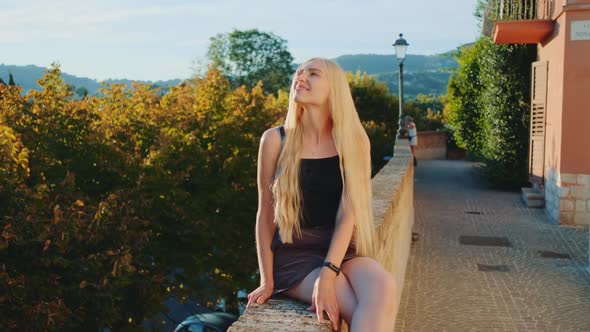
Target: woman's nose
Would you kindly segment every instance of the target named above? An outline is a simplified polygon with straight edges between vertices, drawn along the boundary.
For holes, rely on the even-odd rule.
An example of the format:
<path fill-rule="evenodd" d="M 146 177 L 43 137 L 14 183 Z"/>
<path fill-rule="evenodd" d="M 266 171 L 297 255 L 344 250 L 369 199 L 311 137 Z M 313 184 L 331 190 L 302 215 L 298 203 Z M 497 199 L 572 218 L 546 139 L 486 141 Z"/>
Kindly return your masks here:
<path fill-rule="evenodd" d="M 304 71 L 302 71 L 297 74 L 297 81 L 304 81 L 302 80 L 306 79 L 307 75 Z"/>

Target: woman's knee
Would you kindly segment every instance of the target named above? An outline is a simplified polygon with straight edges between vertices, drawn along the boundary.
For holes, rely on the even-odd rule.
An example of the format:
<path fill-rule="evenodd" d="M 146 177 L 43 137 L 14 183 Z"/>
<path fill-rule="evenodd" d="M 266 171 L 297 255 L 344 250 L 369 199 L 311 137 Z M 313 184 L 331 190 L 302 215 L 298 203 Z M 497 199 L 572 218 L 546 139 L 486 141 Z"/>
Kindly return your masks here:
<path fill-rule="evenodd" d="M 397 283 L 394 276 L 386 270 L 377 262 L 368 258 L 359 258 L 355 260 L 351 260 L 344 269 L 347 275 L 350 279 L 354 290 L 358 297 L 358 302 L 365 302 L 369 305 L 373 304 L 375 305 L 391 307 L 395 302 L 397 295 Z"/>

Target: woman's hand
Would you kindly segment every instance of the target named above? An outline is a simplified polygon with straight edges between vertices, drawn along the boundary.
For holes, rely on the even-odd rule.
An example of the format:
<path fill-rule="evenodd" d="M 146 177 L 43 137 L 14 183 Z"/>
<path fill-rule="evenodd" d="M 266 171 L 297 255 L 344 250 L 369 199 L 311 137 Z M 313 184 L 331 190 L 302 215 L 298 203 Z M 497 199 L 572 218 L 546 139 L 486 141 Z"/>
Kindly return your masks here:
<path fill-rule="evenodd" d="M 332 324 L 334 331 L 337 331 L 340 318 L 339 308 L 336 295 L 335 284 L 336 275 L 333 270 L 326 269 L 322 269 L 319 276 L 316 280 L 313 291 L 311 306 L 307 309 L 310 311 L 315 311 L 319 322 L 321 323 L 324 317 L 322 312 L 326 312 Z"/>
<path fill-rule="evenodd" d="M 263 282 L 257 289 L 248 294 L 248 302 L 246 308 L 251 307 L 254 303 L 261 304 L 265 303 L 272 295 L 274 286 L 271 284 Z"/>

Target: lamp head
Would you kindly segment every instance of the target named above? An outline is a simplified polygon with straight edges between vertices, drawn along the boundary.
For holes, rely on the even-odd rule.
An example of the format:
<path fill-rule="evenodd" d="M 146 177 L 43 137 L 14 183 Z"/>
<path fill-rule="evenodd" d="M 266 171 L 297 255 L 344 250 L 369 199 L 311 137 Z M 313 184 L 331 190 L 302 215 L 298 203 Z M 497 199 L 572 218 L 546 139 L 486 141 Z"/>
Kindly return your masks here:
<path fill-rule="evenodd" d="M 393 45 L 395 48 L 396 56 L 397 60 L 401 63 L 405 60 L 407 48 L 409 45 L 405 39 L 403 38 L 403 34 L 400 33 L 399 36 L 400 38 L 396 40 L 394 44 Z"/>

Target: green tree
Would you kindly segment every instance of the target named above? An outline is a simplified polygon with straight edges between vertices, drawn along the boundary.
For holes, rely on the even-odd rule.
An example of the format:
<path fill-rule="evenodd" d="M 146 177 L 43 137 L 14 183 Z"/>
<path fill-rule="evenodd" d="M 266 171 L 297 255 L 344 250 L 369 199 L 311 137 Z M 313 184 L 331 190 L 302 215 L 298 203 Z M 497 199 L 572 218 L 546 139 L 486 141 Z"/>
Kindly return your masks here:
<path fill-rule="evenodd" d="M 87 88 L 82 86 L 83 87 L 78 87 L 75 91 L 78 96 L 82 98 L 86 98 L 84 97 L 88 96 L 89 92 Z"/>
<path fill-rule="evenodd" d="M 370 139 L 371 143 L 372 175 L 374 175 L 388 162 L 383 160 L 385 156 L 391 156 L 395 139 L 395 135 L 398 125 L 398 98 L 388 92 L 385 83 L 377 81 L 374 77 L 358 71 L 354 74 L 347 72 L 347 76 L 355 106 L 365 129 Z"/>
<path fill-rule="evenodd" d="M 527 184 L 528 146 L 529 139 L 531 63 L 536 60 L 536 45 L 497 45 L 492 43 L 491 39 L 485 38 L 485 47 L 482 56 L 482 67 L 480 82 L 485 88 L 482 92 L 479 103 L 484 117 L 483 135 L 484 139 L 481 152 L 486 161 L 485 173 L 494 185 L 503 188 L 511 188 L 518 189 Z"/>
<path fill-rule="evenodd" d="M 448 84 L 449 103 L 448 112 L 449 122 L 454 131 L 457 144 L 482 158 L 486 166 L 481 169 L 494 186 L 508 189 L 519 188 L 527 183 L 528 144 L 530 103 L 530 64 L 536 59 L 536 50 L 534 45 L 495 45 L 489 37 L 482 37 L 469 49 L 463 51 L 459 59 L 460 68 Z"/>
<path fill-rule="evenodd" d="M 229 33 L 219 34 L 211 38 L 208 53 L 208 57 L 212 64 L 220 68 L 234 85 L 245 85 L 249 88 L 253 88 L 259 81 L 263 81 L 265 92 L 276 93 L 277 89 L 288 87 L 290 82 L 290 76 L 293 72 L 293 58 L 287 48 L 287 41 L 273 34 L 252 29 L 243 31 L 235 30 Z"/>
<path fill-rule="evenodd" d="M 404 103 L 403 111 L 405 115 L 411 116 L 414 120 L 418 131 L 433 131 L 446 129 L 446 119 L 444 115 L 444 106 L 446 98 L 445 96 L 428 95 L 418 94 L 415 99 L 410 100 Z"/>
<path fill-rule="evenodd" d="M 479 78 L 481 69 L 480 58 L 484 45 L 480 40 L 471 47 L 462 49 L 458 58 L 459 68 L 449 81 L 448 86 L 448 118 L 449 124 L 454 133 L 454 137 L 456 142 L 459 147 L 477 154 L 481 152 L 484 139 L 483 134 L 484 119 L 479 104 L 479 97 L 483 89 Z"/>
<path fill-rule="evenodd" d="M 17 85 L 16 84 L 13 77 L 12 73 L 9 73 L 9 81 L 8 85 L 11 86 Z"/>
<path fill-rule="evenodd" d="M 475 6 L 473 15 L 475 16 L 478 22 L 478 28 L 481 29 L 481 25 L 483 22 L 486 10 L 488 7 L 488 0 L 476 0 L 476 4 Z"/>
<path fill-rule="evenodd" d="M 244 87 L 233 89 L 219 70 L 211 69 L 205 77 L 172 89 L 163 97 L 151 86 L 136 83 L 129 89 L 120 84 L 106 85 L 99 96 L 80 100 L 71 99 L 71 91 L 61 78 L 58 65 L 54 65 L 39 82 L 42 89 L 22 96 L 20 87 L 0 86 L 0 173 L 7 175 L 0 177 L 0 228 L 3 232 L 0 242 L 0 259 L 5 266 L 0 273 L 0 314 L 0 330 L 37 330 L 60 331 L 98 330 L 108 327 L 112 330 L 141 330 L 141 322 L 165 310 L 162 303 L 171 296 L 183 301 L 190 297 L 201 303 L 212 303 L 224 297 L 231 308 L 237 289 L 254 287 L 256 259 L 252 230 L 256 211 L 256 160 L 260 134 L 267 128 L 277 124 L 287 106 L 288 96 L 280 90 L 277 97 L 265 95 L 260 84 L 251 89 Z"/>

